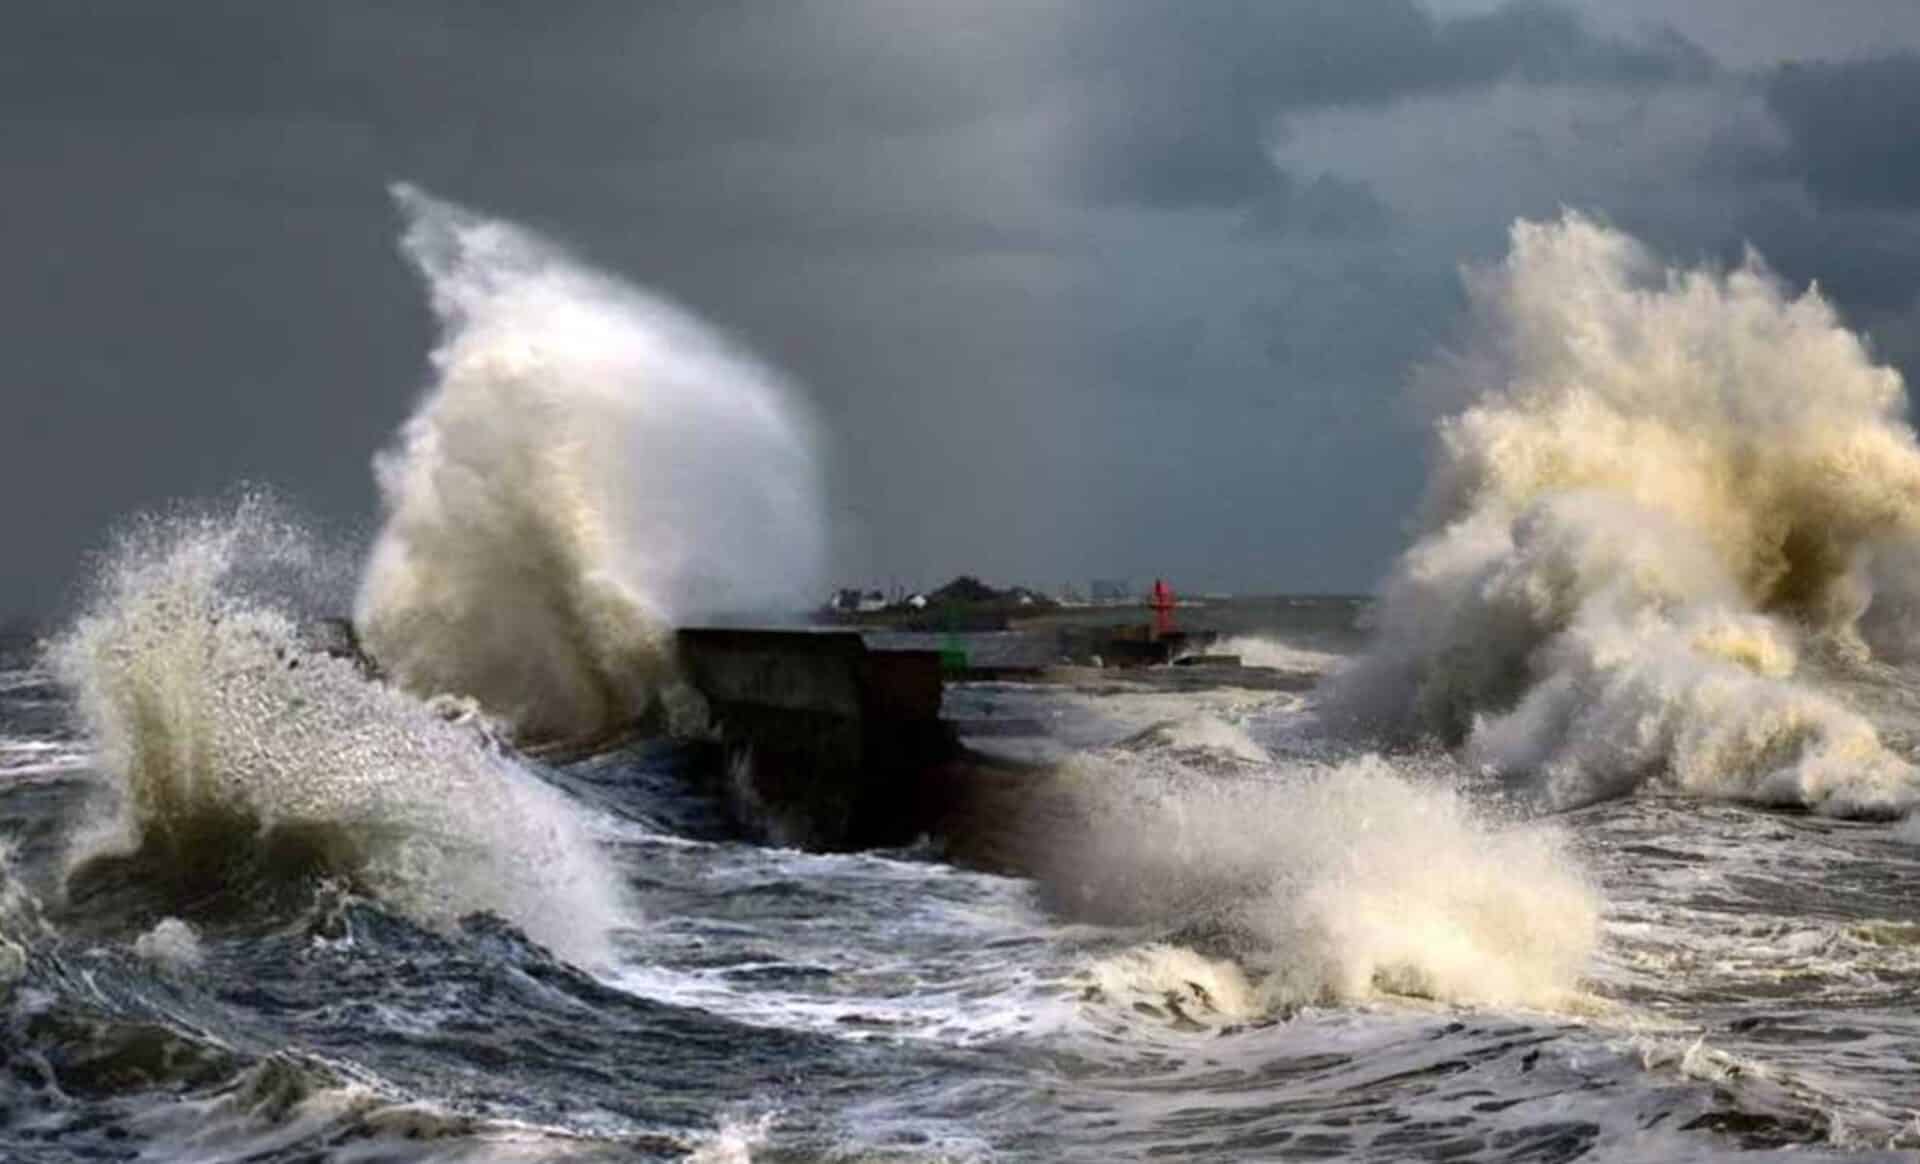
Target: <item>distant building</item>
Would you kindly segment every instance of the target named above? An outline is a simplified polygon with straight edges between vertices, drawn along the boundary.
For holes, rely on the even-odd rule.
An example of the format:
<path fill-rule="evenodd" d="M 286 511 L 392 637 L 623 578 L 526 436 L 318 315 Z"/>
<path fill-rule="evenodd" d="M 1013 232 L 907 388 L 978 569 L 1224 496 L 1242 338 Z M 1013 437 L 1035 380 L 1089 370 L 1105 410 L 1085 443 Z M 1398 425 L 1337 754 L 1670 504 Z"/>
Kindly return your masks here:
<path fill-rule="evenodd" d="M 829 601 L 830 609 L 842 613 L 868 613 L 883 610 L 888 604 L 884 593 L 877 589 L 842 588 L 836 591 Z"/>
<path fill-rule="evenodd" d="M 1130 601 L 1134 596 L 1127 579 L 1096 579 L 1091 581 L 1089 590 L 1092 601 L 1096 603 L 1118 603 Z"/>

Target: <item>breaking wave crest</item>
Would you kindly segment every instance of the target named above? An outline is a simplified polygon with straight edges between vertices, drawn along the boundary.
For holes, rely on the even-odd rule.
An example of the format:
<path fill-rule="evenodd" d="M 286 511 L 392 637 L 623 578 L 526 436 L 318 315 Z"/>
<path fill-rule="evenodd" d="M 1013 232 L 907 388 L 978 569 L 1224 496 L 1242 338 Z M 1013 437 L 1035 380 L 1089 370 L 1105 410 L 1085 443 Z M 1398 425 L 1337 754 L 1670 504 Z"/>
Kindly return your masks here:
<path fill-rule="evenodd" d="M 1441 424 L 1422 533 L 1384 586 L 1376 645 L 1329 684 L 1328 709 L 1351 724 L 1403 741 L 1430 737 L 1465 745 L 1469 759 L 1526 781 L 1559 808 L 1648 785 L 1857 815 L 1895 813 L 1916 795 L 1915 770 L 1883 744 L 1871 722 L 1813 681 L 1813 664 L 1843 668 L 1869 651 L 1861 620 L 1877 582 L 1888 607 L 1915 589 L 1915 578 L 1895 570 L 1920 537 L 1920 447 L 1903 419 L 1903 383 L 1844 328 L 1816 289 L 1794 297 L 1752 256 L 1731 272 L 1666 270 L 1630 238 L 1571 213 L 1555 224 L 1516 223 L 1506 262 L 1468 277 L 1476 334 L 1467 350 L 1428 369 L 1429 384 L 1466 402 Z"/>
<path fill-rule="evenodd" d="M 1553 827 L 1492 821 L 1441 779 L 1411 779 L 1378 756 L 1331 767 L 1205 766 L 1112 753 L 1079 757 L 1068 766 L 1088 805 L 1089 833 L 1052 878 L 1052 890 L 1069 909 L 1154 927 L 1163 938 L 1094 967 L 1094 982 L 1108 995 L 1171 993 L 1191 1018 L 1206 1010 L 1229 1022 L 1307 1004 L 1347 1002 L 1382 995 L 1417 996 L 1464 1004 L 1569 1006 L 1596 941 L 1600 900 Z"/>
<path fill-rule="evenodd" d="M 150 521 L 125 538 L 107 562 L 91 607 L 49 650 L 50 668 L 70 691 L 96 749 L 103 787 L 91 827 L 74 841 L 68 885 L 89 872 L 131 861 L 135 879 L 188 905 L 225 894 L 247 903 L 263 888 L 321 877 L 342 879 L 426 924 L 444 926 L 478 910 L 501 914 L 539 941 L 577 961 L 599 960 L 608 931 L 622 919 L 620 883 L 593 843 L 579 809 L 491 746 L 485 735 L 394 687 L 364 677 L 356 660 L 331 656 L 302 639 L 300 603 L 282 592 L 276 581 L 324 574 L 313 541 L 266 502 L 250 497 L 225 514 Z"/>
<path fill-rule="evenodd" d="M 1318 674 L 1330 671 L 1342 658 L 1336 654 L 1262 635 L 1236 635 L 1219 641 L 1208 648 L 1209 654 L 1238 656 L 1244 666 L 1302 673 Z"/>
<path fill-rule="evenodd" d="M 402 185 L 395 194 L 409 220 L 403 249 L 428 285 L 443 335 L 433 357 L 437 379 L 392 449 L 375 461 L 387 518 L 365 572 L 355 615 L 363 640 L 391 675 L 414 692 L 471 695 L 525 738 L 582 737 L 631 720 L 668 675 L 671 626 L 695 616 L 797 608 L 817 593 L 824 566 L 825 520 L 813 425 L 778 377 L 663 300 L 575 262 L 556 247 L 510 224 L 479 217 Z"/>

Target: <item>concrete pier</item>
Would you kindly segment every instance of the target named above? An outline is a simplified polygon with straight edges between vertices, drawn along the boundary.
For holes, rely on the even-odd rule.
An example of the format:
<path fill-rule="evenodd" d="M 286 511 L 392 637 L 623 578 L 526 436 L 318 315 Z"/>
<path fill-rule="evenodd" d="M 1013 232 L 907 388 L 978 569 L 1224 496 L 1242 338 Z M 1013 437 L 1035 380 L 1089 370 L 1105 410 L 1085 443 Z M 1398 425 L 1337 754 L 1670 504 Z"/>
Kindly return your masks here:
<path fill-rule="evenodd" d="M 942 667 L 937 651 L 870 651 L 858 633 L 721 629 L 682 629 L 677 644 L 682 669 L 707 701 L 725 753 L 723 780 L 728 801 L 742 822 L 776 843 L 816 849 L 853 849 L 910 843 L 933 827 L 945 796 L 928 777 L 958 756 L 953 730 L 940 720 Z"/>

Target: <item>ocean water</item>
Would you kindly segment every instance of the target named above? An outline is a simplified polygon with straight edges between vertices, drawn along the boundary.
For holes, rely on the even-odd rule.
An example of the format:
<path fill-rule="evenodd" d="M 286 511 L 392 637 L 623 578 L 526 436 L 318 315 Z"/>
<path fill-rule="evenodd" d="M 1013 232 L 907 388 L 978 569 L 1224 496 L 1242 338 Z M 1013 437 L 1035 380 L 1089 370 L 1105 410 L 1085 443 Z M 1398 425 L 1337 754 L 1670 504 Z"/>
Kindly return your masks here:
<path fill-rule="evenodd" d="M 549 918 L 514 921 L 515 893 L 456 917 L 337 858 L 306 862 L 262 840 L 259 814 L 202 840 L 230 851 L 219 873 L 180 876 L 149 853 L 115 875 L 73 866 L 112 792 L 52 675 L 17 656 L 0 681 L 0 812 L 12 836 L 4 912 L 10 1070 L 0 1095 L 0 1152 L 21 1160 L 600 1159 L 786 1160 L 1709 1159 L 1738 1151 L 1897 1159 L 1920 1147 L 1914 1066 L 1920 1054 L 1920 921 L 1910 897 L 1920 853 L 1896 823 L 1860 823 L 1681 796 L 1641 795 L 1545 816 L 1514 811 L 1501 781 L 1469 777 L 1444 753 L 1370 754 L 1325 731 L 1314 694 L 1235 686 L 1172 692 L 1152 676 L 1105 677 L 1097 687 L 970 683 L 949 690 L 949 712 L 971 724 L 1002 719 L 1027 736 L 982 731 L 977 748 L 1031 749 L 1036 730 L 1074 780 L 1098 786 L 1068 877 L 1005 878 L 953 867 L 935 849 L 816 855 L 752 844 L 687 777 L 685 749 L 656 741 L 552 771 L 523 763 L 619 883 L 612 919 L 592 878 L 578 869 L 533 908 Z M 527 934 L 607 927 L 568 958 Z M 1280 625 L 1263 637 L 1292 660 L 1326 656 L 1324 635 L 1290 648 Z M 509 846 L 487 855 L 502 882 L 525 876 Z M 458 864 L 421 854 L 423 876 L 457 876 Z M 330 806 L 337 828 L 380 827 Z"/>
<path fill-rule="evenodd" d="M 1624 235 L 1578 217 L 1516 225 L 1507 261 L 1470 275 L 1471 328 L 1420 374 L 1439 410 L 1429 496 L 1376 600 L 1278 598 L 1181 609 L 1246 667 L 1059 672 L 1043 682 L 952 683 L 945 704 L 993 791 L 947 832 L 898 851 L 819 855 L 770 846 L 701 780 L 700 701 L 677 675 L 671 630 L 700 620 L 761 618 L 816 582 L 830 534 L 815 425 L 793 389 L 696 319 L 520 230 L 402 188 L 404 241 L 443 327 L 419 409 L 376 464 L 385 524 L 363 553 L 324 544 L 269 496 L 132 520 L 112 541 L 68 621 L 40 642 L 0 644 L 0 1159 L 227 1161 L 534 1160 L 856 1161 L 1913 1159 L 1920 1150 L 1920 767 L 1920 455 L 1899 382 L 1816 294 L 1780 286 L 1756 259 L 1735 270 L 1670 270 Z M 601 738 L 640 714 L 658 731 L 566 764 L 540 764 L 508 741 Z M 315 643 L 315 620 L 350 609 L 384 676 Z M 981 656 L 1028 657 L 1031 642 L 979 640 Z"/>

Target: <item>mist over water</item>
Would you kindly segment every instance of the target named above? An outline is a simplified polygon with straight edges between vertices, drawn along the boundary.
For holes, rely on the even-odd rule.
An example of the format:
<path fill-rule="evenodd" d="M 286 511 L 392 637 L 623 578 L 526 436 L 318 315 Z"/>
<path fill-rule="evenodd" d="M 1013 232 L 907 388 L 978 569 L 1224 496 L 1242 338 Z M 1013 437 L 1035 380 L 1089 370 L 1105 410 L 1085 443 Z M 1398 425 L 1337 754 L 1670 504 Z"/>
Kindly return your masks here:
<path fill-rule="evenodd" d="M 668 302 L 576 261 L 532 233 L 398 185 L 394 195 L 408 221 L 402 249 L 426 283 L 442 335 L 433 355 L 435 380 L 393 447 L 375 461 L 387 518 L 369 559 L 355 610 L 363 640 L 391 675 L 414 692 L 469 694 L 527 737 L 585 735 L 629 719 L 669 675 L 672 627 L 714 615 L 800 610 L 816 601 L 825 572 L 826 521 L 814 423 L 780 377 Z"/>
<path fill-rule="evenodd" d="M 1666 269 L 1622 233 L 1570 213 L 1557 223 L 1516 223 L 1506 262 L 1468 277 L 1475 331 L 1465 349 L 1428 369 L 1428 387 L 1465 403 L 1441 423 L 1422 532 L 1385 583 L 1376 645 L 1329 686 L 1331 712 L 1362 733 L 1464 744 L 1469 760 L 1512 775 L 1557 808 L 1650 786 L 1851 814 L 1896 813 L 1916 795 L 1915 769 L 1885 746 L 1873 724 L 1822 685 L 1822 672 L 1859 665 L 1871 650 L 1862 623 L 1877 580 L 1889 609 L 1916 585 L 1902 567 L 1920 530 L 1920 448 L 1903 418 L 1904 389 L 1813 288 L 1794 296 L 1753 256 L 1733 271 Z M 1901 632 L 1900 619 L 1864 623 L 1884 645 Z"/>

